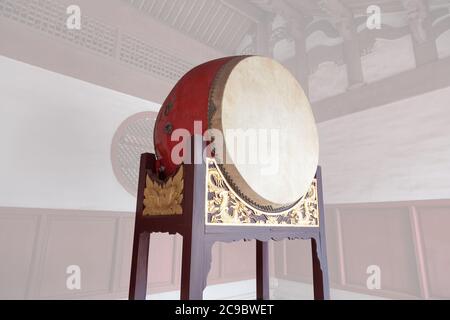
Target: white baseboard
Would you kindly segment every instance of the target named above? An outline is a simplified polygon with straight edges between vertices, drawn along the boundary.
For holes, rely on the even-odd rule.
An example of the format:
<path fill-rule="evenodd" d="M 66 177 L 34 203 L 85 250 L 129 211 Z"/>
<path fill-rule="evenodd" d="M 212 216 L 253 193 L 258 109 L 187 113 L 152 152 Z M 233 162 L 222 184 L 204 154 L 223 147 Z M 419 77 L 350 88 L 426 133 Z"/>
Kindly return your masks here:
<path fill-rule="evenodd" d="M 313 288 L 312 284 L 307 284 L 299 282 L 280 279 L 275 279 L 276 284 L 271 291 L 271 298 L 275 300 L 313 300 Z M 363 294 L 347 291 L 340 290 L 331 288 L 330 295 L 332 300 L 385 300 L 385 298 Z"/>
<path fill-rule="evenodd" d="M 204 296 L 205 300 L 256 300 L 256 284 L 254 280 L 241 281 L 209 286 L 205 289 Z M 299 282 L 272 278 L 270 282 L 270 291 L 271 299 L 276 300 L 313 300 L 313 289 L 312 285 Z M 336 300 L 383 300 L 384 298 L 347 291 L 335 289 L 331 289 L 331 299 Z M 179 291 L 173 291 L 164 293 L 152 294 L 147 297 L 148 300 L 178 300 L 180 295 Z"/>
<path fill-rule="evenodd" d="M 204 300 L 252 300 L 256 299 L 256 284 L 255 280 L 246 280 L 244 281 L 234 282 L 216 285 L 212 285 L 207 287 L 204 292 Z M 152 294 L 147 296 L 147 300 L 179 300 L 180 295 L 180 291 L 165 292 L 167 293 Z"/>

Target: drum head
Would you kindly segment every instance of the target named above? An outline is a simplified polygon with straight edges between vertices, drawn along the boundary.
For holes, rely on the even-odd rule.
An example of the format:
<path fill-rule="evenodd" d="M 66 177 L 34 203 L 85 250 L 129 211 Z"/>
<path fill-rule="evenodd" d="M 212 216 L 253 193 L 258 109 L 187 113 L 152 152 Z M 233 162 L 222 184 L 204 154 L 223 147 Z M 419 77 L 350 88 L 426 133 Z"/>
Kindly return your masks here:
<path fill-rule="evenodd" d="M 211 92 L 210 103 L 210 127 L 221 131 L 224 138 L 223 158 L 219 167 L 230 186 L 241 198 L 258 209 L 268 211 L 288 209 L 301 199 L 309 190 L 317 169 L 319 152 L 318 135 L 314 117 L 308 100 L 302 88 L 292 74 L 278 62 L 268 58 L 252 56 L 250 57 L 239 57 L 225 65 L 218 74 Z"/>

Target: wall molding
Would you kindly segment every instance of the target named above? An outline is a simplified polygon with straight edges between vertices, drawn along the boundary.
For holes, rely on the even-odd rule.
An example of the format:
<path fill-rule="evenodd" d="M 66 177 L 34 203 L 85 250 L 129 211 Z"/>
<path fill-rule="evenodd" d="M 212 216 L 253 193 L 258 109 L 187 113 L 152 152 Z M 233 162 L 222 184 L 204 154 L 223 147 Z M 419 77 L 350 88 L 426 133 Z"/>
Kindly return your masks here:
<path fill-rule="evenodd" d="M 122 212 L 19 208 L 10 208 L 0 207 L 0 216 L 1 226 L 10 232 L 2 234 L 7 237 L 0 244 L 0 252 L 8 262 L 5 266 L 10 267 L 0 272 L 0 297 L 4 299 L 119 299 L 127 297 L 131 262 L 132 241 L 134 229 L 134 213 Z M 153 234 L 151 239 L 148 290 L 150 295 L 179 290 L 181 271 L 181 256 L 182 240 L 181 236 L 171 236 L 164 234 Z M 255 250 L 252 243 L 236 243 L 231 245 L 219 243 L 213 250 L 213 266 L 208 282 L 212 285 L 220 285 L 227 282 L 242 281 L 256 277 L 251 263 L 236 267 L 228 263 L 230 254 L 245 257 Z M 75 263 L 81 267 L 82 291 L 70 291 L 65 286 L 66 279 L 65 268 Z M 28 237 L 23 236 L 25 230 Z"/>

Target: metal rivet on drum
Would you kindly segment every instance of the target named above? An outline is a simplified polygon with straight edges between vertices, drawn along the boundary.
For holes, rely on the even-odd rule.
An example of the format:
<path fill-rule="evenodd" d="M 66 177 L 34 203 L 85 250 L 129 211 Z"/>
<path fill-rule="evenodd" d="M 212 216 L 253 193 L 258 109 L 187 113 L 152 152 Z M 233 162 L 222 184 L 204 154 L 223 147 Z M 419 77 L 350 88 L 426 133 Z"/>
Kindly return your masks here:
<path fill-rule="evenodd" d="M 168 115 L 173 108 L 174 106 L 175 105 L 171 102 L 169 103 L 165 106 L 164 115 L 167 116 L 168 116 Z"/>
<path fill-rule="evenodd" d="M 165 132 L 168 134 L 172 134 L 173 130 L 173 125 L 171 123 L 167 123 L 165 127 Z"/>

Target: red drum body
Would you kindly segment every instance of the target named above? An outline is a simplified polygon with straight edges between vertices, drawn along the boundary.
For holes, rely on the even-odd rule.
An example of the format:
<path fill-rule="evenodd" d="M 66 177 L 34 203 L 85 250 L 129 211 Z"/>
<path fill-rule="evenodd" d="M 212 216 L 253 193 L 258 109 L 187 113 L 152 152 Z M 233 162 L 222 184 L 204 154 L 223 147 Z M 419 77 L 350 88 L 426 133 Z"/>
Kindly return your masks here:
<path fill-rule="evenodd" d="M 172 141 L 172 133 L 178 129 L 187 129 L 193 136 L 195 122 L 201 122 L 203 133 L 209 129 L 214 129 L 224 133 L 224 152 L 231 161 L 220 165 L 220 170 L 228 184 L 239 197 L 255 209 L 266 212 L 278 212 L 291 208 L 306 194 L 314 178 L 318 163 L 318 142 L 317 131 L 310 105 L 301 87 L 292 75 L 280 64 L 268 58 L 253 56 L 237 56 L 210 61 L 191 70 L 178 82 L 163 104 L 155 124 L 154 141 L 156 154 L 167 175 L 175 174 L 177 166 L 171 159 L 172 151 L 179 141 Z M 226 138 L 228 129 L 239 130 L 244 133 L 254 128 L 257 132 L 274 132 L 277 139 L 265 141 L 266 145 L 279 146 L 276 158 L 266 160 L 278 163 L 277 171 L 267 175 L 262 173 L 260 163 L 240 163 L 230 151 L 232 141 Z"/>
<path fill-rule="evenodd" d="M 233 57 L 216 60 L 203 64 L 191 70 L 178 82 L 164 102 L 157 118 L 154 131 L 154 143 L 156 154 L 161 163 L 164 167 L 166 173 L 170 175 L 175 173 L 177 167 L 171 160 L 172 149 L 180 142 L 175 141 L 171 141 L 171 133 L 177 129 L 187 129 L 193 136 L 194 132 L 194 125 L 196 121 L 201 121 L 203 125 L 203 130 L 202 135 L 208 128 L 208 115 L 210 92 L 216 75 L 221 68 L 229 62 L 233 60 Z"/>

